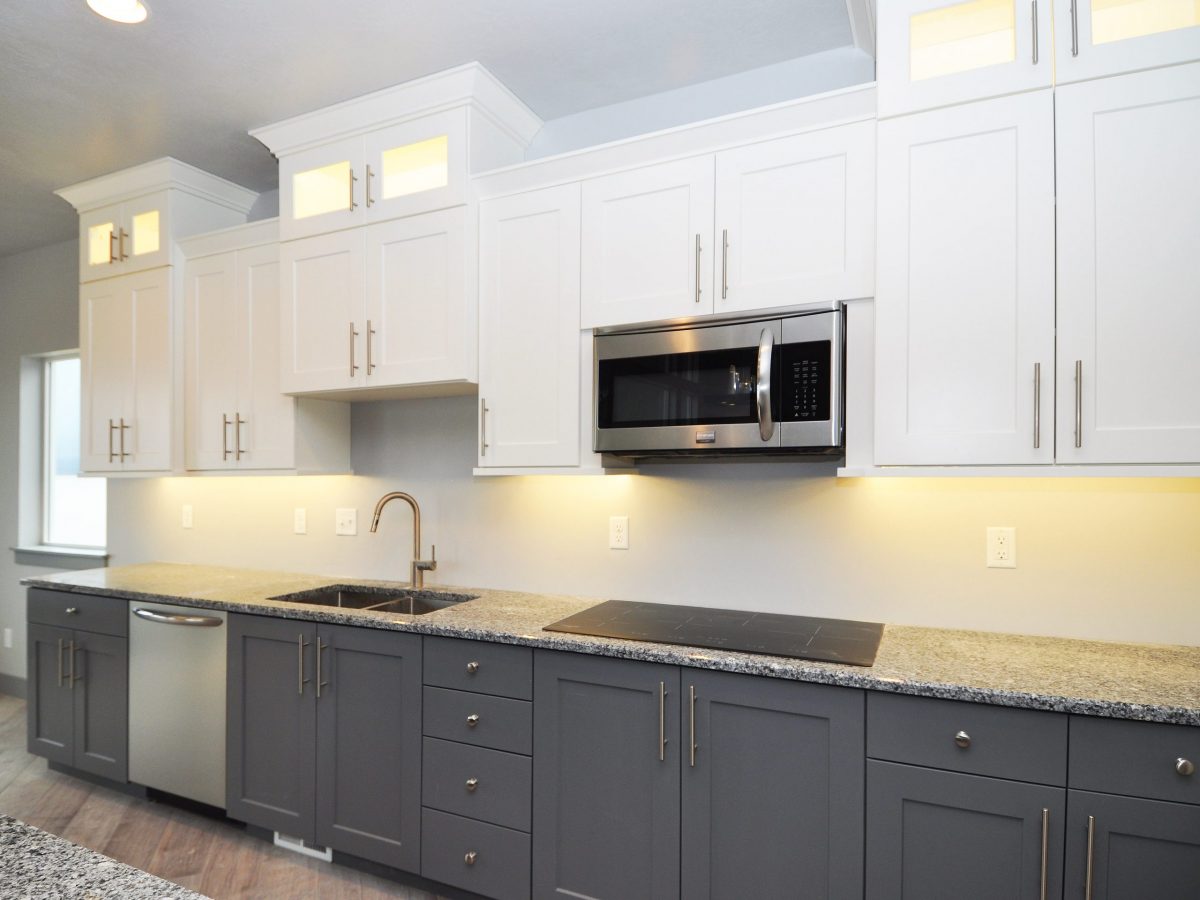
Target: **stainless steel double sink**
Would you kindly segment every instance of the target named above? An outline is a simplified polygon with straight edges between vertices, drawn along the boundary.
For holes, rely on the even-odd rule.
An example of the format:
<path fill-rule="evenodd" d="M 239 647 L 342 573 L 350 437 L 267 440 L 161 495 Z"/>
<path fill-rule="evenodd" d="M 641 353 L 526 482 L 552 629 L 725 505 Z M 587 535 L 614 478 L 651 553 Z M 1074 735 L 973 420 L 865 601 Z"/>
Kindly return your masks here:
<path fill-rule="evenodd" d="M 451 607 L 462 602 L 475 599 L 475 595 L 419 589 L 392 588 L 366 585 L 334 584 L 304 591 L 275 596 L 268 599 L 273 600 L 332 607 L 414 615 L 420 615 Z"/>

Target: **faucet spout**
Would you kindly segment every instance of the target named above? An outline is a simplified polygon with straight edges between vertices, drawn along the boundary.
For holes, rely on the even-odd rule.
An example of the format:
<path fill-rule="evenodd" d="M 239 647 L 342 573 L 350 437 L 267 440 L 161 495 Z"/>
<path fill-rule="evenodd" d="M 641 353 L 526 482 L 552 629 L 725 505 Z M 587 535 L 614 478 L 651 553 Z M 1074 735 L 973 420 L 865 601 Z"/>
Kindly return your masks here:
<path fill-rule="evenodd" d="M 413 542 L 412 561 L 410 571 L 410 584 L 417 589 L 423 589 L 423 575 L 425 571 L 433 571 L 437 569 L 436 546 L 432 548 L 430 560 L 421 560 L 421 518 L 419 505 L 414 497 L 407 493 L 396 491 L 385 494 L 380 498 L 375 507 L 370 528 L 371 533 L 377 532 L 383 508 L 390 502 L 397 499 L 405 501 L 411 508 L 413 513 Z"/>

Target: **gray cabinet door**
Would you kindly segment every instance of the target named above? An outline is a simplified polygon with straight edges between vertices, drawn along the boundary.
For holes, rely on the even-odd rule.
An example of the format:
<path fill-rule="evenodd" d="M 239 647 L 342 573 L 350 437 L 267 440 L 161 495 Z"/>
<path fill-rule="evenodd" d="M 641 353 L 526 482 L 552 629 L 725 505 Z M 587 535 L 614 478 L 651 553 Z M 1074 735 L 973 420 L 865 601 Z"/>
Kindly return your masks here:
<path fill-rule="evenodd" d="M 73 765 L 73 746 L 74 712 L 73 697 L 69 682 L 66 655 L 73 634 L 72 630 L 31 623 L 28 627 L 27 734 L 27 747 L 29 752 L 63 765 Z"/>
<path fill-rule="evenodd" d="M 74 742 L 72 764 L 75 768 L 121 782 L 127 781 L 128 763 L 128 642 L 126 638 L 76 631 L 74 635 L 74 661 L 69 667 L 73 676 L 74 710 Z"/>
<path fill-rule="evenodd" d="M 420 636 L 358 628 L 321 625 L 319 629 L 320 656 L 317 715 L 316 843 L 397 868 L 414 872 L 420 867 L 422 649 Z"/>
<path fill-rule="evenodd" d="M 756 897 L 862 898 L 865 706 L 861 691 L 685 668 L 681 669 L 682 730 L 682 896 L 690 900 Z"/>
<path fill-rule="evenodd" d="M 870 760 L 867 764 L 867 801 L 866 900 L 1033 900 L 1062 896 L 1062 870 L 1066 789 Z"/>
<path fill-rule="evenodd" d="M 1091 819 L 1091 900 L 1194 900 L 1200 896 L 1200 806 L 1071 790 L 1069 794 L 1067 845 L 1067 898 L 1084 897 L 1088 887 L 1089 823 Z"/>
<path fill-rule="evenodd" d="M 227 751 L 227 812 L 230 817 L 314 843 L 316 726 L 315 683 L 315 623 L 246 615 L 230 615 L 228 636 Z"/>
<path fill-rule="evenodd" d="M 672 666 L 538 650 L 534 662 L 534 707 L 533 896 L 638 900 L 661 900 L 679 896 L 679 793 L 680 789 L 679 670 Z"/>

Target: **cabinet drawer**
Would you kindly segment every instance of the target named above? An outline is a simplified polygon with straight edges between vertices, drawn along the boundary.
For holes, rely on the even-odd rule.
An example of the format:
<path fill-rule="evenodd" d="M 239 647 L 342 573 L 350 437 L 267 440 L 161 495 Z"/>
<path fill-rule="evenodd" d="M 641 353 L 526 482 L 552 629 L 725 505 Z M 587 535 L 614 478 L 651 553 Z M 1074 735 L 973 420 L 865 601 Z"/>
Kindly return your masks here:
<path fill-rule="evenodd" d="M 1079 789 L 1196 804 L 1200 804 L 1200 758 L 1200 728 L 1131 721 L 1072 716 L 1070 720 L 1070 787 Z"/>
<path fill-rule="evenodd" d="M 518 830 L 528 832 L 531 825 L 532 766 L 530 757 L 425 737 L 423 757 L 422 801 L 425 806 Z"/>
<path fill-rule="evenodd" d="M 527 755 L 532 754 L 532 706 L 531 702 L 426 686 L 424 690 L 424 735 Z"/>
<path fill-rule="evenodd" d="M 128 600 L 69 592 L 30 588 L 28 592 L 28 602 L 27 617 L 30 622 L 118 636 L 128 636 Z"/>
<path fill-rule="evenodd" d="M 425 808 L 422 812 L 422 849 L 421 876 L 501 900 L 530 897 L 530 835 L 520 832 Z"/>
<path fill-rule="evenodd" d="M 532 699 L 532 648 L 442 637 L 426 637 L 424 647 L 424 684 L 526 700 Z"/>
<path fill-rule="evenodd" d="M 981 775 L 1060 786 L 1066 784 L 1067 742 L 1067 716 L 1061 714 L 999 707 L 963 702 L 868 692 L 867 756 L 874 758 Z"/>

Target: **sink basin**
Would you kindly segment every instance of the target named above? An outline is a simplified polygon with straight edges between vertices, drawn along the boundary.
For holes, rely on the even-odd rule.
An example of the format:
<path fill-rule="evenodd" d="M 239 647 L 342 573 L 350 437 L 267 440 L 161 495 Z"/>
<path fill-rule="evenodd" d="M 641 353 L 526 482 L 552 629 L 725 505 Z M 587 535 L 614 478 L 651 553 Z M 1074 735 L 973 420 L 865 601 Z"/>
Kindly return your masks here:
<path fill-rule="evenodd" d="M 337 584 L 289 594 L 275 596 L 268 599 L 314 605 L 415 615 L 430 613 L 468 600 L 475 599 L 474 595 L 461 594 L 442 591 L 401 589 L 359 585 Z"/>

